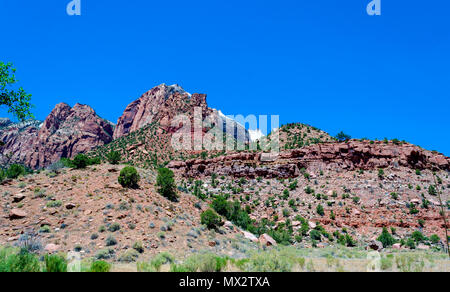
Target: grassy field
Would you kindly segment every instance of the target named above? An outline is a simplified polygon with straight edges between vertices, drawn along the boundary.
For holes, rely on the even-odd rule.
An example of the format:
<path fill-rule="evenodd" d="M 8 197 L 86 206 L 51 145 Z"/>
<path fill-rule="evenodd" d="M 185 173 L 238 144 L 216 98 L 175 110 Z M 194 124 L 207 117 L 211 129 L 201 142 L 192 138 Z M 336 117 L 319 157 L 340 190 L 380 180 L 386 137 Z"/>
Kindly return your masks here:
<path fill-rule="evenodd" d="M 450 272 L 450 261 L 448 255 L 441 252 L 427 251 L 398 251 L 388 250 L 380 253 L 367 251 L 356 248 L 348 248 L 340 246 L 321 248 L 311 248 L 279 247 L 266 250 L 250 250 L 246 256 L 238 259 L 219 256 L 211 253 L 203 252 L 192 254 L 184 258 L 176 258 L 168 252 L 161 253 L 146 261 L 130 263 L 107 262 L 86 258 L 79 261 L 67 260 L 68 255 L 48 255 L 40 256 L 12 247 L 5 247 L 0 249 L 0 272 L 46 272 L 50 271 L 57 272 L 77 271 L 86 272 L 219 272 L 373 272 Z"/>

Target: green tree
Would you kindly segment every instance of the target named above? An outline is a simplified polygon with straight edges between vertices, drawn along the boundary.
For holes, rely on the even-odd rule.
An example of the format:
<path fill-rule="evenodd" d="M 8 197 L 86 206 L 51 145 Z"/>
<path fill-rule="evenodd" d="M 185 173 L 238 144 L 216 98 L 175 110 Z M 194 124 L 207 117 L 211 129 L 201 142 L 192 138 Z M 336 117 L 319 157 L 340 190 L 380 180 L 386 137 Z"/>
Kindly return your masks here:
<path fill-rule="evenodd" d="M 388 231 L 389 230 L 385 227 L 383 227 L 382 234 L 376 239 L 382 243 L 384 248 L 390 247 L 391 246 L 395 243 L 395 239 L 393 237 Z"/>
<path fill-rule="evenodd" d="M 335 138 L 339 141 L 342 142 L 347 141 L 351 139 L 351 136 L 347 134 L 346 134 L 342 131 L 338 133 Z"/>
<path fill-rule="evenodd" d="M 157 181 L 156 185 L 158 188 L 157 190 L 159 194 L 168 199 L 172 201 L 177 201 L 178 197 L 176 191 L 176 186 L 174 178 L 174 174 L 172 170 L 165 168 L 159 168 L 158 171 Z"/>
<path fill-rule="evenodd" d="M 120 173 L 118 178 L 118 182 L 125 188 L 137 188 L 139 183 L 140 177 L 137 171 L 134 167 L 130 166 L 126 166 L 128 167 L 123 168 Z"/>
<path fill-rule="evenodd" d="M 121 160 L 121 156 L 120 152 L 116 151 L 112 151 L 108 153 L 106 157 L 109 163 L 115 165 L 117 165 Z"/>
<path fill-rule="evenodd" d="M 16 164 L 12 164 L 8 169 L 6 172 L 7 177 L 11 179 L 15 179 L 21 175 L 24 175 L 26 172 L 25 168 L 21 165 Z"/>
<path fill-rule="evenodd" d="M 16 69 L 13 67 L 12 63 L 8 63 L 0 62 L 0 106 L 5 106 L 8 108 L 8 112 L 11 113 L 21 121 L 33 116 L 30 111 L 32 106 L 30 103 L 31 98 L 31 94 L 26 93 L 22 87 L 17 88 L 16 84 L 17 80 L 15 76 Z"/>
<path fill-rule="evenodd" d="M 324 209 L 322 205 L 319 204 L 316 209 L 318 215 L 319 214 L 320 216 L 324 216 L 325 212 L 324 214 Z"/>
<path fill-rule="evenodd" d="M 201 224 L 207 225 L 208 229 L 216 229 L 220 226 L 222 221 L 220 217 L 214 210 L 210 209 L 207 210 L 201 214 Z"/>
<path fill-rule="evenodd" d="M 89 165 L 89 159 L 86 155 L 82 154 L 79 154 L 75 156 L 72 162 L 74 167 L 74 168 L 78 169 L 82 169 L 87 168 L 85 167 Z"/>

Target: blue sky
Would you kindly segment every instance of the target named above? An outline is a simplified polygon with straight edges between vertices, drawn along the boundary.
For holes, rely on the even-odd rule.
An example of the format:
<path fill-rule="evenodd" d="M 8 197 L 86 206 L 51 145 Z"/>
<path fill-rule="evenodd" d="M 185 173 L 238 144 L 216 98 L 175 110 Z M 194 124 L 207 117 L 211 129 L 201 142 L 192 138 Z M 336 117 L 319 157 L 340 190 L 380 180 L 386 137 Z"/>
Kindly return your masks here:
<path fill-rule="evenodd" d="M 365 9 L 370 0 L 288 1 L 243 0 L 175 1 L 132 1 L 82 0 L 82 16 L 68 16 L 65 9 L 70 0 L 27 1 L 23 0 L 0 0 L 0 17 L 2 24 L 0 60 L 13 62 L 18 70 L 17 75 L 22 86 L 33 95 L 34 115 L 42 120 L 58 102 L 65 102 L 72 105 L 78 102 L 91 105 L 100 116 L 115 122 L 127 105 L 149 89 L 161 83 L 179 84 L 190 92 L 208 93 L 208 104 L 228 114 L 279 114 L 281 123 L 304 122 L 320 128 L 334 135 L 342 130 L 357 138 L 398 138 L 450 155 L 450 26 L 450 1 L 382 0 L 382 16 L 368 16 Z M 5 109 L 0 111 L 0 116 L 7 116 Z"/>

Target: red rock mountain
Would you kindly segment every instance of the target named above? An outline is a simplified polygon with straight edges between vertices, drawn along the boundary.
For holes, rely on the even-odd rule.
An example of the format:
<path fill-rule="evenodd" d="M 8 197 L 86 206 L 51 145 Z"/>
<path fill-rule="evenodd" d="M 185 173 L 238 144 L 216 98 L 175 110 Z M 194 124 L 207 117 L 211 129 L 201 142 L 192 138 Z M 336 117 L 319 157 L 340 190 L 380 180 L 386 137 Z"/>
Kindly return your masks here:
<path fill-rule="evenodd" d="M 94 148 L 108 143 L 112 141 L 113 130 L 113 125 L 109 122 L 99 117 L 92 108 L 86 105 L 77 104 L 72 108 L 68 105 L 64 103 L 59 103 L 52 111 L 43 123 L 36 121 L 29 122 L 29 124 L 11 124 L 0 129 L 0 138 L 5 144 L 2 148 L 0 159 L 2 164 L 13 163 L 22 163 L 34 169 L 45 167 L 57 161 L 62 157 L 72 157 L 79 153 L 84 153 Z"/>
<path fill-rule="evenodd" d="M 145 126 L 154 122 L 159 123 L 161 127 L 166 129 L 170 128 L 172 119 L 178 114 L 184 113 L 193 114 L 195 106 L 202 108 L 203 114 L 205 116 L 212 113 L 212 110 L 207 107 L 206 100 L 206 95 L 202 94 L 196 94 L 190 95 L 177 85 L 169 86 L 162 84 L 143 94 L 140 98 L 128 105 L 123 114 L 118 120 L 113 138 L 116 139 L 138 130 Z"/>
<path fill-rule="evenodd" d="M 244 139 L 247 142 L 250 136 L 248 131 L 242 126 L 233 120 L 229 119 L 222 115 L 215 109 L 209 108 L 206 101 L 206 95 L 196 93 L 191 95 L 185 91 L 178 85 L 173 85 L 169 86 L 161 84 L 142 95 L 140 98 L 128 105 L 123 114 L 118 120 L 116 129 L 115 129 L 113 138 L 116 139 L 125 136 L 142 128 L 151 123 L 157 123 L 163 129 L 169 132 L 174 132 L 178 128 L 172 128 L 172 121 L 174 117 L 180 114 L 184 114 L 192 119 L 194 115 L 194 108 L 200 108 L 202 113 L 202 120 L 209 116 L 212 118 L 212 124 L 223 124 L 223 129 L 230 128 L 234 130 L 233 136 L 237 138 L 238 130 L 242 130 L 243 136 L 240 140 Z"/>

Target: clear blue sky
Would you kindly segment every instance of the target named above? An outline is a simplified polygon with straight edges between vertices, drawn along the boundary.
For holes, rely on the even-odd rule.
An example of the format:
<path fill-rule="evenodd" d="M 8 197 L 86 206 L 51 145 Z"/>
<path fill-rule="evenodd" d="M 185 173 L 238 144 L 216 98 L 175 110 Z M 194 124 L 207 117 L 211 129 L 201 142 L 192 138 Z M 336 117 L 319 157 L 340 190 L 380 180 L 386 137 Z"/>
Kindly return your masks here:
<path fill-rule="evenodd" d="M 382 16 L 372 18 L 365 13 L 368 0 L 318 0 L 267 1 L 263 0 L 143 1 L 82 0 L 82 16 L 68 17 L 65 6 L 70 0 L 0 0 L 0 17 L 2 24 L 0 60 L 14 62 L 22 86 L 33 95 L 34 111 L 37 118 L 44 119 L 56 103 L 65 102 L 72 105 L 78 102 L 91 105 L 100 116 L 115 122 L 129 103 L 151 88 L 161 83 L 178 83 L 190 92 L 207 93 L 210 106 L 220 109 L 227 114 L 279 114 L 281 123 L 302 122 L 318 127 L 334 135 L 342 130 L 357 138 L 398 138 L 450 155 L 450 3 L 446 0 L 382 0 Z M 6 116 L 6 111 L 0 110 L 0 116 Z"/>

